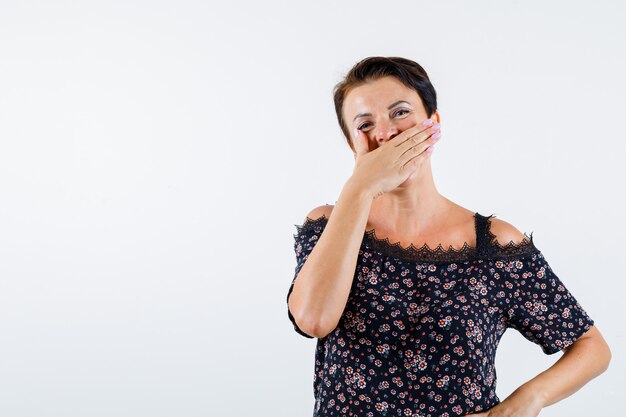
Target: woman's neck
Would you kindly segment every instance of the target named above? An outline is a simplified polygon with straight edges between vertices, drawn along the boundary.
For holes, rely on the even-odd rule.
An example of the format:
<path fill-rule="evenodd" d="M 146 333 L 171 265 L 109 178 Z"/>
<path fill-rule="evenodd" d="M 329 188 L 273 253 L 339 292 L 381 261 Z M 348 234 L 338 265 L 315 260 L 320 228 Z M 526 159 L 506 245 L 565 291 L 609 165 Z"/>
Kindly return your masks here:
<path fill-rule="evenodd" d="M 375 228 L 376 230 L 400 234 L 404 237 L 419 236 L 432 232 L 433 226 L 443 223 L 455 204 L 440 194 L 436 188 L 431 175 L 420 175 L 420 172 L 416 172 L 413 178 L 409 177 L 401 186 L 374 199 L 371 206 L 369 220 L 367 229 Z M 431 173 L 430 169 L 426 169 L 421 172 Z"/>

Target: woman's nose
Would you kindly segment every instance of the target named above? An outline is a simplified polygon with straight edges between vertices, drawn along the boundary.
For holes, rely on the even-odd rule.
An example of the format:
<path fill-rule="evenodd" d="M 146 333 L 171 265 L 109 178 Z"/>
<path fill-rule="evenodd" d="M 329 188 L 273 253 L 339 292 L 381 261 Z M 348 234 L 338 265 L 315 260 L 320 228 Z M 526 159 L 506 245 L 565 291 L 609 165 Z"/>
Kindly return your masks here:
<path fill-rule="evenodd" d="M 385 123 L 379 125 L 377 130 L 375 139 L 379 144 L 384 143 L 392 139 L 399 134 L 398 129 L 392 124 L 383 124 Z"/>

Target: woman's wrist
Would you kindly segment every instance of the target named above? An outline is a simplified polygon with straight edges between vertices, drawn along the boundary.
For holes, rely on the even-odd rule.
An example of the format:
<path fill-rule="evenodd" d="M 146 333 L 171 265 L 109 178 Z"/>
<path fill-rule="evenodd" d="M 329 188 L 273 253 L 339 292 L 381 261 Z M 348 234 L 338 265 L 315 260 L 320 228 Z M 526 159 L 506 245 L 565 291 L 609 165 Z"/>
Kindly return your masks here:
<path fill-rule="evenodd" d="M 519 397 L 523 403 L 535 410 L 539 411 L 546 406 L 545 402 L 546 400 L 544 391 L 539 388 L 531 383 L 525 383 L 516 389 L 511 395 L 514 396 Z"/>
<path fill-rule="evenodd" d="M 373 200 L 374 198 L 374 194 L 367 185 L 362 183 L 358 178 L 351 176 L 346 182 L 342 190 L 342 193 L 349 193 L 358 197 L 359 198 Z"/>

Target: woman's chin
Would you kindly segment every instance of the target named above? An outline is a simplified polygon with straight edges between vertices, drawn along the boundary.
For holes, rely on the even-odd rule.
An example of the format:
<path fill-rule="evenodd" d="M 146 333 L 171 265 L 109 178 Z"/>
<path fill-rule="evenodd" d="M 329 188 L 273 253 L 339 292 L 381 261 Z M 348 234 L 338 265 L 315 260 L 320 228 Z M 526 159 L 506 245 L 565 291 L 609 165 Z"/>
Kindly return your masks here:
<path fill-rule="evenodd" d="M 415 171 L 407 177 L 407 179 L 398 186 L 401 187 L 405 187 L 409 186 L 412 182 L 414 182 L 418 175 L 417 169 L 416 171 Z"/>

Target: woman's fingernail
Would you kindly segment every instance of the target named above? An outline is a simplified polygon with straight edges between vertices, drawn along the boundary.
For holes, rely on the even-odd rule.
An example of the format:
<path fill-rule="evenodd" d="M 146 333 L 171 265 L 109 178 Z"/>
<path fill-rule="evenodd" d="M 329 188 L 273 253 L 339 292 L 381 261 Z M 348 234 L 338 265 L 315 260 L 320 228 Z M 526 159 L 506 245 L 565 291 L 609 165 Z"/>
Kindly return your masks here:
<path fill-rule="evenodd" d="M 431 126 L 433 124 L 433 120 L 429 118 L 430 119 L 426 119 L 422 124 L 424 126 Z"/>

